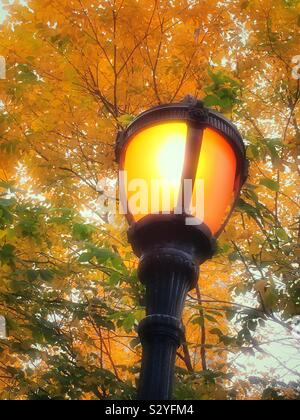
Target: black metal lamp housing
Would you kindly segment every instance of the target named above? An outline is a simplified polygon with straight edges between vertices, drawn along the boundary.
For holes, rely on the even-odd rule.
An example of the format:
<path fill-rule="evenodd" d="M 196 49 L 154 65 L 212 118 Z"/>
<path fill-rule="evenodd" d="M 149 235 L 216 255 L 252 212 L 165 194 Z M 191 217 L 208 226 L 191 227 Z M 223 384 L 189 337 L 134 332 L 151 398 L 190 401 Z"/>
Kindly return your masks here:
<path fill-rule="evenodd" d="M 176 351 L 182 341 L 183 329 L 181 320 L 185 299 L 188 292 L 195 287 L 199 274 L 199 265 L 214 255 L 215 242 L 229 219 L 246 178 L 248 168 L 243 140 L 236 127 L 227 119 L 216 111 L 205 108 L 202 102 L 188 95 L 182 102 L 162 105 L 144 112 L 133 121 L 126 130 L 117 134 L 116 155 L 120 170 L 124 174 L 120 183 L 121 199 L 123 206 L 128 211 L 126 216 L 129 223 L 128 238 L 136 255 L 140 257 L 139 270 L 139 278 L 146 286 L 146 318 L 140 323 L 139 332 L 143 348 L 142 366 L 139 384 L 139 399 L 150 400 L 166 400 L 171 398 Z M 137 212 L 134 205 L 138 201 L 136 197 L 136 180 L 141 181 L 147 199 Z M 200 219 L 197 211 L 198 207 L 202 209 Z M 202 190 L 200 198 L 197 194 L 198 189 Z M 133 189 L 127 186 L 133 181 Z M 154 184 L 154 192 L 150 192 Z"/>

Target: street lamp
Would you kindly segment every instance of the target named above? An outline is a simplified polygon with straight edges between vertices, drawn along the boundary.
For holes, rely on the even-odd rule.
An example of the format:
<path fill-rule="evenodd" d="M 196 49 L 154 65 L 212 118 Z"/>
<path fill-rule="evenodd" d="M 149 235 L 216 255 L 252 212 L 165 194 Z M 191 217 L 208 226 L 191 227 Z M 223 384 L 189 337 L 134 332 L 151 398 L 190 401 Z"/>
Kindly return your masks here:
<path fill-rule="evenodd" d="M 247 163 L 243 141 L 236 127 L 222 115 L 204 107 L 202 102 L 189 95 L 182 102 L 158 106 L 142 113 L 129 126 L 125 131 L 119 132 L 116 147 L 116 157 L 122 174 L 119 187 L 122 206 L 126 209 L 129 225 L 128 238 L 134 252 L 140 259 L 138 273 L 140 280 L 146 287 L 146 318 L 139 324 L 139 334 L 143 348 L 142 366 L 139 384 L 138 400 L 166 400 L 171 398 L 176 352 L 181 343 L 183 335 L 182 313 L 187 293 L 195 287 L 199 273 L 199 265 L 213 256 L 216 239 L 228 221 L 247 175 Z M 144 197 L 137 197 L 136 185 L 143 186 L 143 195 L 147 196 L 137 212 L 136 203 L 142 201 Z"/>

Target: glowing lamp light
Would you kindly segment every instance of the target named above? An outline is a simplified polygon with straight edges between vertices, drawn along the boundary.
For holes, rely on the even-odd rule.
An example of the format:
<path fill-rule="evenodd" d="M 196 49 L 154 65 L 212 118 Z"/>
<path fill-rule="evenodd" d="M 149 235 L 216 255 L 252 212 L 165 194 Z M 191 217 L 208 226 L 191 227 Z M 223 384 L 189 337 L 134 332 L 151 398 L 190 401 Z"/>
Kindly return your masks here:
<path fill-rule="evenodd" d="M 141 281 L 146 287 L 145 298 L 146 316 L 139 325 L 139 334 L 143 348 L 142 364 L 138 390 L 138 398 L 148 400 L 166 400 L 171 398 L 176 351 L 183 338 L 182 313 L 187 293 L 196 286 L 199 276 L 199 265 L 213 256 L 215 241 L 228 221 L 247 175 L 247 163 L 245 149 L 241 136 L 235 126 L 221 114 L 205 108 L 201 102 L 188 95 L 181 103 L 162 105 L 144 112 L 133 121 L 125 131 L 119 133 L 117 138 L 116 155 L 121 173 L 120 180 L 120 199 L 129 223 L 128 238 L 136 255 L 140 257 L 138 275 Z"/>
<path fill-rule="evenodd" d="M 194 226 L 199 219 L 198 228 L 211 240 L 217 238 L 228 220 L 247 174 L 247 165 L 243 141 L 236 127 L 222 115 L 215 111 L 204 108 L 202 103 L 188 96 L 183 102 L 158 106 L 143 113 L 135 119 L 125 132 L 119 134 L 117 145 L 117 157 L 121 170 L 126 172 L 126 181 L 121 186 L 124 207 L 128 210 L 127 218 L 131 226 L 146 224 L 155 220 L 163 222 L 167 214 L 172 215 L 177 222 L 187 216 L 195 218 Z M 137 195 L 138 186 L 134 180 L 143 180 L 144 190 Z M 202 209 L 200 219 L 197 213 L 197 209 Z M 144 204 L 136 209 L 135 203 Z M 190 192 L 187 191 L 187 185 L 190 185 Z M 187 179 L 191 184 L 184 184 Z M 201 192 L 198 186 L 202 186 Z"/>

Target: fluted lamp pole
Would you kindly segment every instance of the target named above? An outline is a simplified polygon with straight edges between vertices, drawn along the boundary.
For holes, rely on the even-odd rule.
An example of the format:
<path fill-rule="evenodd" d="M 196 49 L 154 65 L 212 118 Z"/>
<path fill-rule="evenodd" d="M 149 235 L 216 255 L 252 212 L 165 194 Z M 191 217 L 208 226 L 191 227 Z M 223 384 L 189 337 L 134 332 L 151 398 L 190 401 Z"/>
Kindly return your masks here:
<path fill-rule="evenodd" d="M 128 210 L 127 217 L 129 224 L 128 239 L 136 255 L 140 258 L 138 273 L 140 281 L 146 286 L 146 316 L 139 325 L 139 334 L 143 349 L 141 373 L 139 381 L 138 400 L 167 400 L 172 398 L 172 389 L 176 352 L 182 341 L 183 334 L 182 315 L 187 293 L 195 287 L 198 279 L 200 264 L 213 256 L 216 240 L 229 219 L 247 176 L 247 162 L 243 140 L 236 127 L 222 115 L 213 110 L 205 108 L 202 102 L 189 95 L 182 102 L 163 105 L 145 111 L 134 120 L 126 130 L 118 133 L 116 148 L 116 157 L 122 174 L 120 184 L 120 195 L 123 207 Z M 127 186 L 137 180 L 142 181 L 150 197 L 145 206 L 137 212 L 134 208 L 136 189 Z M 202 209 L 200 219 L 197 209 Z M 200 199 L 197 192 L 201 190 Z"/>

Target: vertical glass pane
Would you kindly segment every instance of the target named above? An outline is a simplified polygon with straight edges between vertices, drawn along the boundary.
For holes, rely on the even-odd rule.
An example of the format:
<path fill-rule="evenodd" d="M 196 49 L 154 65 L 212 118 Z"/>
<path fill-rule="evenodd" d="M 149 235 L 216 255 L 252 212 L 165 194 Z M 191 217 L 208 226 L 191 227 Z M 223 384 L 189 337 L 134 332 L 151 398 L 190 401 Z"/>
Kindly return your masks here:
<path fill-rule="evenodd" d="M 236 172 L 236 157 L 233 149 L 225 138 L 217 132 L 212 129 L 207 128 L 204 132 L 200 158 L 196 175 L 196 179 L 203 180 L 204 186 L 204 222 L 209 227 L 213 234 L 217 232 L 229 211 L 233 202 L 234 196 L 234 187 Z M 194 191 L 193 202 L 200 198 L 196 196 L 196 191 Z"/>
<path fill-rule="evenodd" d="M 124 169 L 127 173 L 127 195 L 129 203 L 129 210 L 133 215 L 136 222 L 148 214 L 164 213 L 170 213 L 177 205 L 184 162 L 187 129 L 187 125 L 183 122 L 167 122 L 150 127 L 143 130 L 134 136 L 130 141 L 125 152 Z"/>

